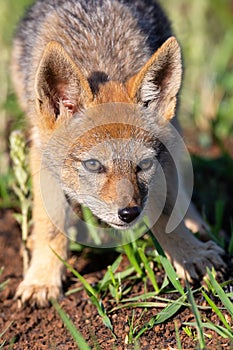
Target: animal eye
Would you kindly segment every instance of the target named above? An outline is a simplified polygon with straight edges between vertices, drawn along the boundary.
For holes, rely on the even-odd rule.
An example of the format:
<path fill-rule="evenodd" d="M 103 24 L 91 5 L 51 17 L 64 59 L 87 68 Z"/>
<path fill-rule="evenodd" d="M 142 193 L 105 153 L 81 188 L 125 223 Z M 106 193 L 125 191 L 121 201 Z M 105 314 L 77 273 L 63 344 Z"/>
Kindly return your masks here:
<path fill-rule="evenodd" d="M 144 171 L 148 170 L 152 167 L 154 163 L 153 159 L 149 158 L 147 158 L 143 160 L 138 164 L 138 170 L 140 171 Z"/>
<path fill-rule="evenodd" d="M 94 159 L 90 159 L 82 162 L 83 165 L 86 169 L 87 170 L 91 172 L 98 173 L 100 173 L 104 171 L 104 167 L 98 160 Z"/>

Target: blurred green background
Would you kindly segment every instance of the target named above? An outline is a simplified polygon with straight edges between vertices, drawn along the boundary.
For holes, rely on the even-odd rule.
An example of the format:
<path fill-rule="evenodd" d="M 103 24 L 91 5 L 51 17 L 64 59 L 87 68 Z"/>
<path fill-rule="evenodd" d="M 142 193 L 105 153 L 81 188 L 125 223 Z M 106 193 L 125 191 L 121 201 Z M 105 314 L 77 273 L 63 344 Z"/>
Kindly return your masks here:
<path fill-rule="evenodd" d="M 190 126 L 191 121 L 198 130 L 218 139 L 225 138 L 233 135 L 233 24 L 233 0 L 178 0 L 174 1 L 170 0 L 162 0 L 161 2 L 166 9 L 172 20 L 173 26 L 183 48 L 185 72 L 185 76 L 182 93 L 181 115 L 184 126 Z"/>
<path fill-rule="evenodd" d="M 197 205 L 205 214 L 212 223 L 216 225 L 216 207 L 223 207 L 223 221 L 227 223 L 226 227 L 230 230 L 233 194 L 233 167 L 232 163 L 233 147 L 232 137 L 233 133 L 233 0 L 160 0 L 171 20 L 175 32 L 182 46 L 183 50 L 185 73 L 181 95 L 180 116 L 187 142 L 194 151 L 194 170 L 196 177 L 194 196 Z M 32 0 L 0 0 L 0 137 L 0 207 L 11 207 L 15 205 L 11 190 L 10 183 L 12 177 L 8 141 L 11 130 L 25 127 L 25 122 L 22 113 L 18 107 L 10 80 L 9 67 L 12 37 L 16 24 L 29 4 L 33 2 Z"/>

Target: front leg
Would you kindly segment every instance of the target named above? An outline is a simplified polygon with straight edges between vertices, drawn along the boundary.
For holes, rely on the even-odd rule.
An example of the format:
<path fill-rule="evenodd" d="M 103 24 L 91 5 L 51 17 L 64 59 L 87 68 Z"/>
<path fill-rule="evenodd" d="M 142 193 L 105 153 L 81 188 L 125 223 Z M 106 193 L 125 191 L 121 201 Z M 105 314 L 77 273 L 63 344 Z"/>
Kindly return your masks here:
<path fill-rule="evenodd" d="M 62 279 L 64 272 L 64 265 L 53 252 L 52 249 L 65 260 L 67 256 L 67 238 L 62 233 L 54 231 L 51 235 L 50 229 L 55 230 L 49 222 L 46 227 L 37 223 L 36 230 L 33 235 L 33 244 L 32 257 L 29 268 L 25 275 L 24 279 L 18 287 L 16 294 L 16 298 L 19 298 L 23 304 L 28 303 L 40 307 L 44 307 L 48 305 L 51 298 L 58 299 L 62 294 Z M 47 236 L 43 234 L 46 230 Z"/>
<path fill-rule="evenodd" d="M 218 269 L 224 268 L 225 264 L 220 255 L 224 255 L 224 251 L 212 241 L 204 242 L 199 241 L 185 226 L 184 222 L 181 222 L 177 228 L 170 233 L 166 233 L 166 226 L 169 218 L 165 215 L 163 213 L 152 229 L 153 234 L 155 235 L 166 254 L 173 264 L 179 276 L 185 279 L 186 278 L 191 282 L 200 280 L 200 278 L 206 274 L 206 269 L 207 267 L 211 268 L 212 266 Z"/>
<path fill-rule="evenodd" d="M 48 305 L 51 298 L 58 299 L 62 293 L 62 279 L 64 272 L 64 266 L 54 253 L 52 249 L 63 259 L 67 259 L 67 252 L 68 240 L 66 236 L 52 223 L 46 208 L 43 198 L 43 190 L 49 197 L 50 201 L 50 205 L 53 209 L 53 212 L 56 213 L 60 223 L 59 227 L 62 230 L 64 218 L 64 207 L 57 196 L 56 186 L 54 184 L 54 178 L 48 171 L 45 175 L 46 182 L 41 181 L 41 166 L 40 153 L 34 146 L 31 152 L 31 164 L 34 200 L 33 205 L 33 220 L 34 226 L 31 241 L 31 259 L 29 268 L 25 275 L 16 292 L 16 296 L 23 304 L 27 303 L 41 307 Z"/>

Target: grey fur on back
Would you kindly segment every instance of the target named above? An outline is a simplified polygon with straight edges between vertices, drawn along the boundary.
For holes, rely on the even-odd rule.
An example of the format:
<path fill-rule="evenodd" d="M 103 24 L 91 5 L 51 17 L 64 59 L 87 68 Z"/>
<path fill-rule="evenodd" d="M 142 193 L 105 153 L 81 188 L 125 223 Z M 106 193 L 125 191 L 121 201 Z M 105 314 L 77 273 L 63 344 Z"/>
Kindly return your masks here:
<path fill-rule="evenodd" d="M 62 44 L 65 49 L 88 79 L 93 91 L 102 82 L 109 80 L 125 81 L 131 76 L 138 72 L 148 59 L 156 50 L 171 34 L 169 21 L 158 4 L 152 0 L 138 0 L 134 1 L 120 0 L 38 0 L 28 11 L 20 25 L 16 37 L 16 46 L 18 45 L 15 56 L 16 61 L 22 77 L 26 100 L 32 98 L 32 84 L 38 64 L 46 44 L 50 41 L 55 40 Z"/>

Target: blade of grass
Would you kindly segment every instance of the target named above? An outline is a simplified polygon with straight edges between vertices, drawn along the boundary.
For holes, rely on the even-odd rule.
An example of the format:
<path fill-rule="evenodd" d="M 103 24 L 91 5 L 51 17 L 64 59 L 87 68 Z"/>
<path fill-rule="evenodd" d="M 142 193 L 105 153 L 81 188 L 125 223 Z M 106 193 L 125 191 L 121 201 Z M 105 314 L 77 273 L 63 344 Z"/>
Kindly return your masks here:
<path fill-rule="evenodd" d="M 232 331 L 230 326 L 227 322 L 224 316 L 220 310 L 217 306 L 212 299 L 210 299 L 208 295 L 203 291 L 202 292 L 202 293 L 204 297 L 212 309 L 219 318 L 220 320 L 224 325 L 230 332 Z"/>
<path fill-rule="evenodd" d="M 175 323 L 175 332 L 176 338 L 177 348 L 178 350 L 182 350 L 181 340 L 180 338 L 178 326 L 178 324 L 175 320 L 174 325 Z"/>
<path fill-rule="evenodd" d="M 3 281 L 5 282 L 0 283 L 0 291 L 4 290 L 4 289 L 7 285 L 9 283 L 9 279 L 7 280 Z"/>
<path fill-rule="evenodd" d="M 205 344 L 204 333 L 203 331 L 201 317 L 194 299 L 193 293 L 187 280 L 186 281 L 187 288 L 189 303 L 190 301 L 192 311 L 194 315 L 196 321 L 195 325 L 197 330 L 198 336 L 199 345 L 200 349 L 205 349 Z"/>
<path fill-rule="evenodd" d="M 163 323 L 164 322 L 170 318 L 175 314 L 176 314 L 179 309 L 181 308 L 182 304 L 179 303 L 187 297 L 185 296 L 181 296 L 178 300 L 171 303 L 171 304 L 167 306 L 159 313 L 155 316 L 150 319 L 141 329 L 138 333 L 135 338 L 135 340 L 138 340 L 141 336 L 142 334 L 151 329 L 157 324 Z"/>
<path fill-rule="evenodd" d="M 6 340 L 4 340 L 0 345 L 0 349 L 3 349 L 6 343 Z"/>
<path fill-rule="evenodd" d="M 165 290 L 168 285 L 169 285 L 169 281 L 167 276 L 165 275 L 163 282 L 160 289 L 160 294 L 163 290 L 163 292 L 167 292 Z"/>
<path fill-rule="evenodd" d="M 85 279 L 85 278 L 78 273 L 70 264 L 63 259 L 51 248 L 51 249 L 58 259 L 63 262 L 63 263 L 79 280 L 83 285 L 93 304 L 97 307 L 98 312 L 102 319 L 105 326 L 109 328 L 112 332 L 113 328 L 111 322 L 109 318 L 106 313 L 106 311 L 102 303 L 98 298 L 97 292 L 95 290 Z"/>
<path fill-rule="evenodd" d="M 51 299 L 51 303 L 58 313 L 60 317 L 64 323 L 66 327 L 69 331 L 74 340 L 81 350 L 91 350 L 87 343 L 80 332 L 78 331 L 73 323 L 68 316 L 60 306 L 56 300 L 55 299 Z"/>
<path fill-rule="evenodd" d="M 89 294 L 90 295 L 95 296 L 97 299 L 97 294 L 93 287 L 86 281 L 84 277 L 79 274 L 70 264 L 63 259 L 51 248 L 51 249 L 58 259 L 74 274 L 80 281 L 83 285 L 85 289 Z"/>
<path fill-rule="evenodd" d="M 221 287 L 223 288 L 229 286 L 227 285 L 231 286 L 233 283 L 233 279 L 232 279 L 225 281 L 220 284 Z"/>
<path fill-rule="evenodd" d="M 168 301 L 168 299 L 164 297 L 160 297 L 158 296 L 153 292 L 149 292 L 138 296 L 125 299 L 123 299 L 122 298 L 121 303 L 136 302 L 134 301 L 146 300 L 152 298 L 153 298 L 159 301 L 167 303 Z M 189 303 L 182 301 L 180 304 L 183 306 L 189 307 L 190 305 Z M 203 306 L 199 307 L 205 309 L 210 309 L 210 307 L 201 307 Z M 179 303 L 179 302 L 180 301 L 176 300 L 176 303 Z"/>
<path fill-rule="evenodd" d="M 135 253 L 130 244 L 126 244 L 128 245 L 124 245 L 124 248 L 123 246 L 126 256 L 127 254 L 128 259 L 133 267 L 140 277 L 143 275 L 143 272 L 136 258 Z"/>
<path fill-rule="evenodd" d="M 211 272 L 209 268 L 207 268 L 207 273 L 209 277 L 210 281 L 216 292 L 219 298 L 223 304 L 229 312 L 231 315 L 232 318 L 233 316 L 233 307 L 232 303 L 222 288 L 219 284 L 214 277 L 213 273 Z"/>
<path fill-rule="evenodd" d="M 99 246 L 101 245 L 101 241 L 99 237 L 96 229 L 94 227 L 98 225 L 97 221 L 92 213 L 88 207 L 82 206 L 82 212 L 84 221 L 88 224 L 88 229 L 89 233 L 91 236 L 94 242 L 97 246 Z"/>
<path fill-rule="evenodd" d="M 222 337 L 226 339 L 227 338 L 233 340 L 233 335 L 225 328 L 219 325 L 216 325 L 209 321 L 210 322 L 206 322 L 202 323 L 202 328 L 205 328 L 210 329 L 214 331 Z M 196 326 L 196 323 L 192 322 L 185 322 L 182 324 L 189 326 Z"/>
<path fill-rule="evenodd" d="M 138 252 L 141 259 L 144 264 L 145 270 L 146 271 L 151 282 L 154 288 L 156 293 L 159 294 L 160 290 L 156 280 L 155 275 L 151 267 L 150 266 L 149 262 L 142 248 L 138 248 Z"/>
<path fill-rule="evenodd" d="M 131 274 L 135 271 L 134 267 L 128 267 L 125 271 L 119 272 L 117 274 L 118 277 L 122 280 L 131 275 L 133 275 Z"/>
<path fill-rule="evenodd" d="M 0 334 L 0 338 L 2 338 L 7 331 L 11 326 L 13 323 L 13 321 L 10 321 L 10 322 Z"/>
<path fill-rule="evenodd" d="M 70 290 L 68 290 L 65 294 L 65 296 L 68 296 L 78 292 L 82 290 L 83 290 L 84 287 L 77 287 L 79 288 L 74 288 Z"/>
<path fill-rule="evenodd" d="M 99 281 L 98 285 L 98 289 L 101 291 L 111 280 L 111 278 L 109 270 L 108 269 L 101 281 Z M 115 273 L 115 272 L 119 266 L 122 260 L 122 255 L 119 255 L 112 265 L 111 266 L 112 272 Z"/>
<path fill-rule="evenodd" d="M 135 341 L 134 336 L 136 334 L 137 328 L 138 328 L 141 321 L 147 311 L 146 307 L 145 309 L 142 310 L 139 317 L 135 320 L 135 310 L 133 310 L 131 320 L 130 322 L 126 322 L 129 324 L 130 329 L 128 335 L 125 336 L 127 337 L 126 340 L 128 337 L 128 341 L 127 344 L 133 344 L 134 346 L 134 350 L 139 349 L 137 350 L 141 350 L 140 349 L 139 345 L 137 341 Z M 126 345 L 126 342 L 125 343 Z"/>
<path fill-rule="evenodd" d="M 111 284 L 109 284 L 109 290 L 112 296 L 115 300 L 117 304 L 118 304 L 122 296 L 122 286 L 121 279 L 117 275 L 117 273 L 115 277 L 113 270 L 112 272 L 112 266 L 108 266 L 108 271 L 110 275 L 111 279 Z"/>
<path fill-rule="evenodd" d="M 155 247 L 157 251 L 160 256 L 160 259 L 163 266 L 169 279 L 174 287 L 178 290 L 181 295 L 184 295 L 185 293 L 180 283 L 177 275 L 172 265 L 166 256 L 162 248 L 157 240 L 153 234 L 150 230 L 148 230 L 148 234 L 149 234 Z"/>
<path fill-rule="evenodd" d="M 133 341 L 134 327 L 134 320 L 135 310 L 133 310 L 131 320 L 129 323 L 128 321 L 129 325 L 129 329 L 128 338 L 128 342 L 130 345 Z"/>
<path fill-rule="evenodd" d="M 122 304 L 113 308 L 110 312 L 113 312 L 120 309 L 127 308 L 138 308 L 136 307 L 145 308 L 165 308 L 167 305 L 167 303 L 163 302 L 131 302 L 123 304 Z"/>

